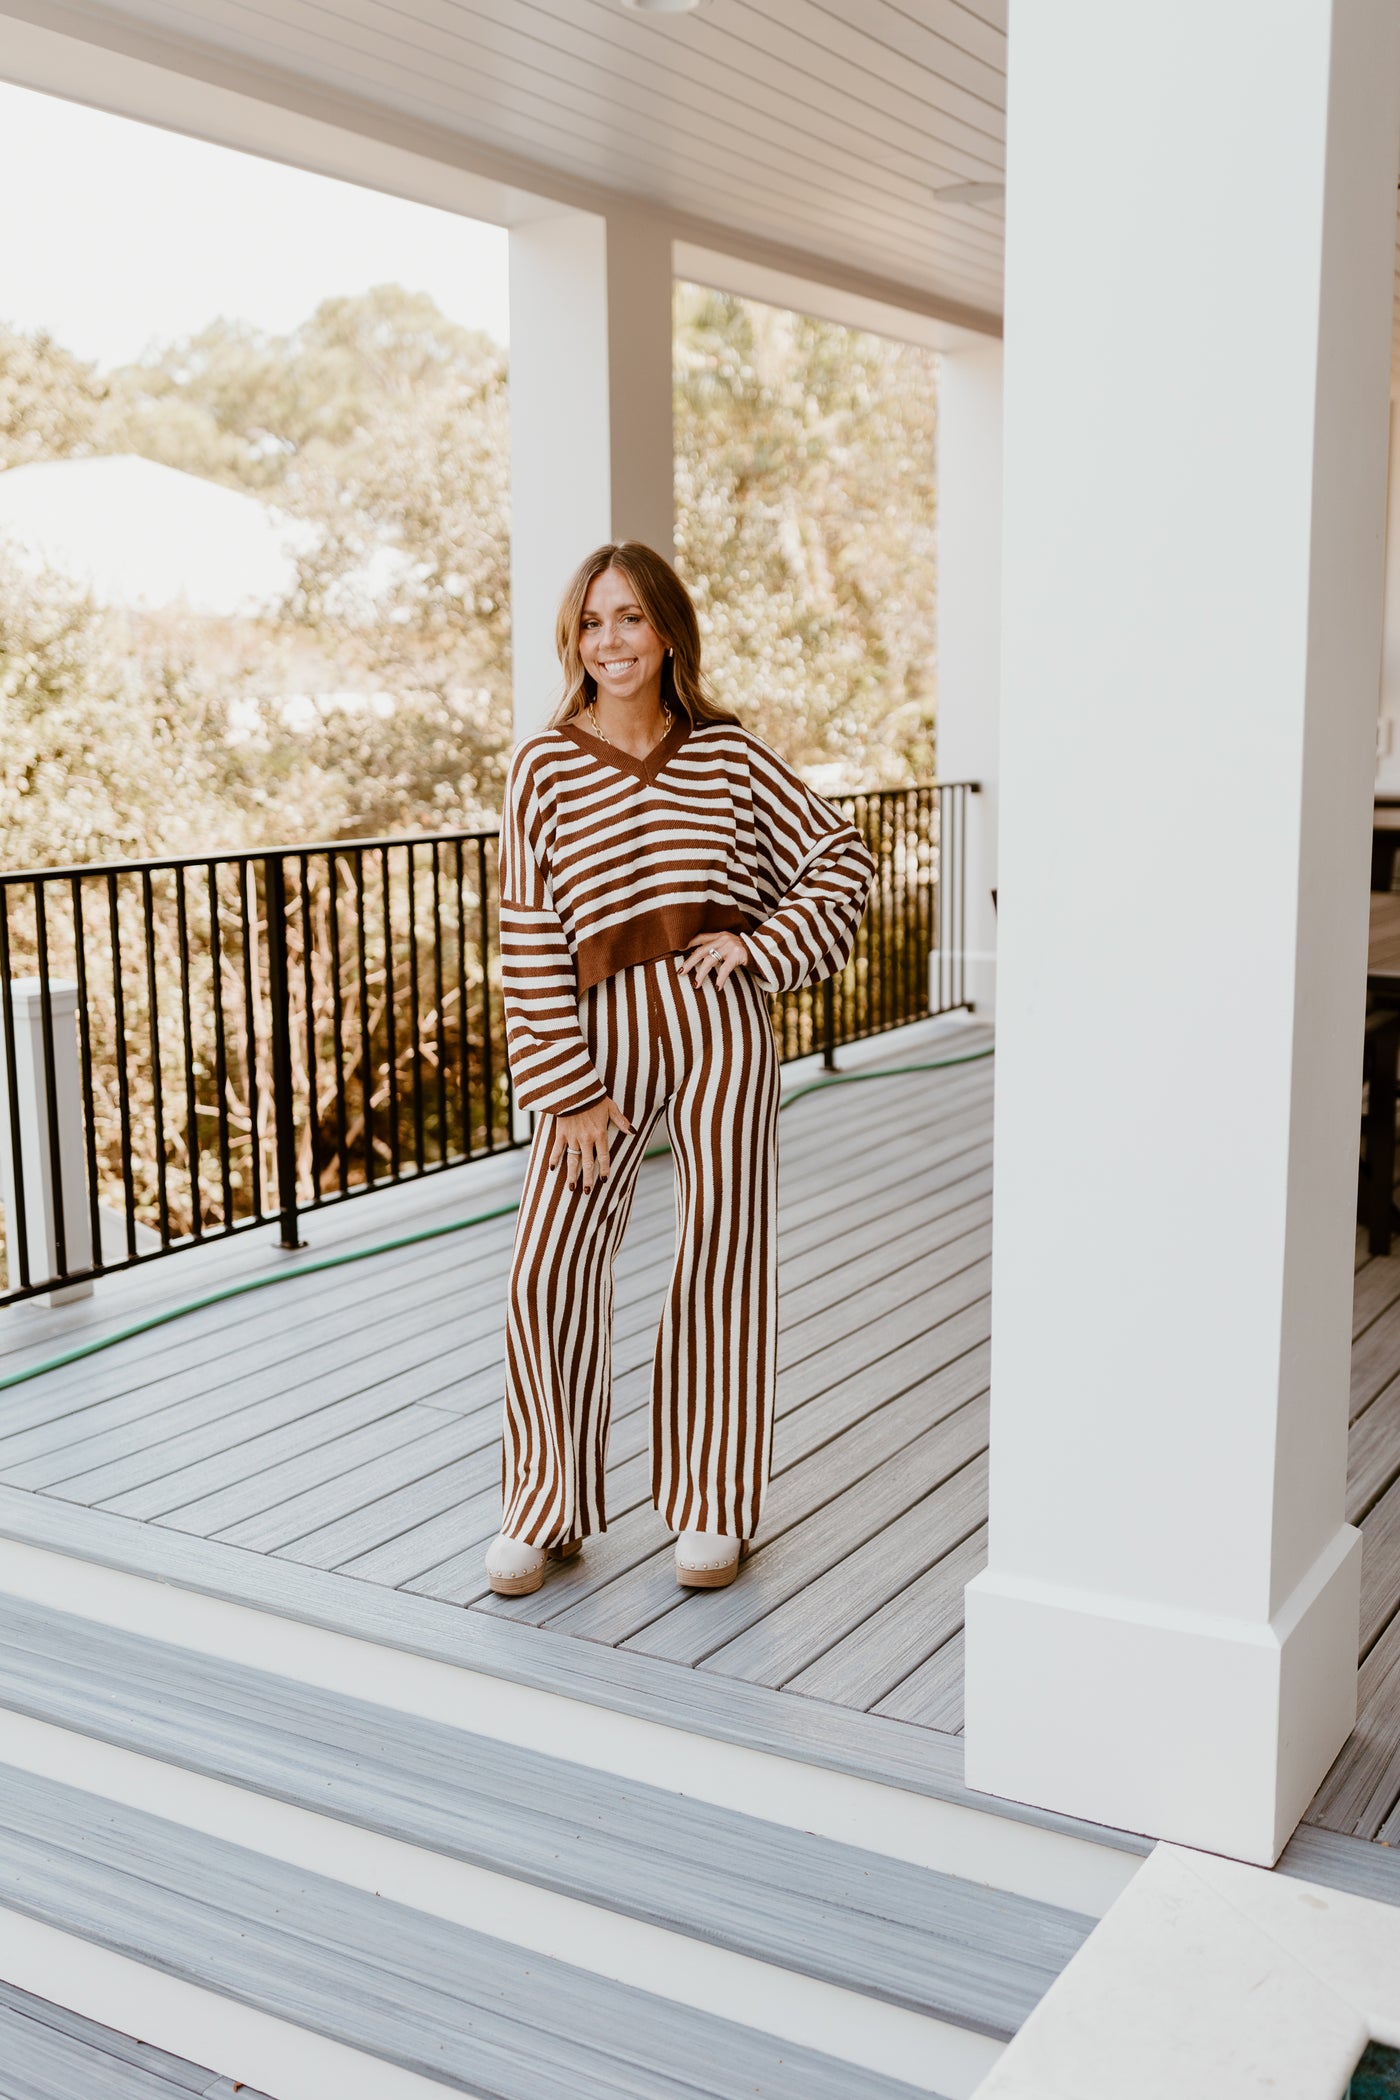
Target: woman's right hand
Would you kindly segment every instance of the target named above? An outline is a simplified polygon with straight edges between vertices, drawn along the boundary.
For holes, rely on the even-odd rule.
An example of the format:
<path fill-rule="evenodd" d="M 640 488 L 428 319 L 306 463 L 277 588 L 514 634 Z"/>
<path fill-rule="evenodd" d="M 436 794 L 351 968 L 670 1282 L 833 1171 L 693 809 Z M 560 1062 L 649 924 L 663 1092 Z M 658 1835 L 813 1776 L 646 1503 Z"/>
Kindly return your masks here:
<path fill-rule="evenodd" d="M 630 1134 L 633 1127 L 620 1108 L 609 1097 L 579 1112 L 554 1117 L 554 1134 L 548 1164 L 551 1171 L 564 1161 L 566 1183 L 571 1192 L 581 1182 L 585 1191 L 591 1190 L 597 1179 L 607 1180 L 610 1170 L 609 1139 L 612 1128 Z"/>

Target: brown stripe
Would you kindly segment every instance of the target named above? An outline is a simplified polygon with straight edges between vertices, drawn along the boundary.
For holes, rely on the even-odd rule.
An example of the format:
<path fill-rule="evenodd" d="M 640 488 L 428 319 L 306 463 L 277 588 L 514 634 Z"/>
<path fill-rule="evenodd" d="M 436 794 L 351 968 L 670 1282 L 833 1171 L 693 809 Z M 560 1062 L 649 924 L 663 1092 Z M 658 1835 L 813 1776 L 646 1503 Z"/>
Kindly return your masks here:
<path fill-rule="evenodd" d="M 580 1001 L 580 1031 L 596 1071 L 634 1125 L 634 1134 L 618 1140 L 609 1181 L 573 1195 L 546 1165 L 555 1123 L 542 1117 L 533 1144 L 516 1238 L 508 1308 L 504 1453 L 505 1529 L 541 1545 L 606 1528 L 604 1478 L 610 1409 L 612 1277 L 648 1138 L 665 1112 L 676 1159 L 679 1216 L 676 1259 L 664 1309 L 653 1368 L 652 1447 L 654 1501 L 672 1529 L 703 1528 L 749 1537 L 757 1526 L 770 1467 L 775 1369 L 777 1059 L 765 997 L 748 972 L 739 971 L 722 990 L 696 985 L 667 962 L 651 961 L 610 976 Z"/>
<path fill-rule="evenodd" d="M 580 993 L 621 970 L 686 951 L 700 936 L 725 931 L 745 934 L 753 929 L 755 918 L 729 906 L 701 902 L 667 907 L 629 919 L 626 924 L 582 941 L 575 959 Z"/>

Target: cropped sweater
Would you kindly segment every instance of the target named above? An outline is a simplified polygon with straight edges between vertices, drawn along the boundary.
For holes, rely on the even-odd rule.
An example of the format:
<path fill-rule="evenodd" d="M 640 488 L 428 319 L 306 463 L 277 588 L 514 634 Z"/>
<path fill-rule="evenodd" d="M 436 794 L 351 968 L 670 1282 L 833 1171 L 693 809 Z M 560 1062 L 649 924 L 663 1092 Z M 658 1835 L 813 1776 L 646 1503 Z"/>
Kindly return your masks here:
<path fill-rule="evenodd" d="M 573 722 L 526 738 L 513 754 L 506 786 L 500 853 L 500 930 L 508 1054 L 517 1101 L 524 1107 L 560 1115 L 606 1098 L 580 1025 L 579 999 L 591 986 L 623 968 L 683 951 L 700 935 L 727 930 L 743 935 L 757 980 L 771 993 L 792 989 L 840 971 L 849 957 L 874 870 L 870 854 L 856 830 L 757 738 L 733 723 L 693 728 L 682 718 L 644 760 L 602 742 Z"/>

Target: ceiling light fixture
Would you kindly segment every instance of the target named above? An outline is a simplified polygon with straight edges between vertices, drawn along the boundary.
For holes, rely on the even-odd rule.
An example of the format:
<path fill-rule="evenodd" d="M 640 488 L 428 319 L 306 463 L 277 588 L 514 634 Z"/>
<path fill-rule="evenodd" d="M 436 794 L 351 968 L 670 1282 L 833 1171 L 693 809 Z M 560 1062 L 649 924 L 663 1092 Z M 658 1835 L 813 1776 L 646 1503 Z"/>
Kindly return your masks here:
<path fill-rule="evenodd" d="M 704 4 L 704 0 L 620 0 L 620 5 L 628 12 L 649 15 L 678 15 L 693 12 Z"/>

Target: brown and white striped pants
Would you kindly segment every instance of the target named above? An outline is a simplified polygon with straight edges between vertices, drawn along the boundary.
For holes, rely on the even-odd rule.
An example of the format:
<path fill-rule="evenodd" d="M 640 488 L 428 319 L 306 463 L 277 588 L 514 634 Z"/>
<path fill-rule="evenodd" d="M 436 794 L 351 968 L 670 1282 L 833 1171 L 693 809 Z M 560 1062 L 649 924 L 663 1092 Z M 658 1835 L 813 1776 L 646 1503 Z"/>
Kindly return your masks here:
<path fill-rule="evenodd" d="M 600 1079 L 634 1126 L 631 1134 L 612 1133 L 610 1178 L 569 1193 L 561 1167 L 548 1169 L 555 1120 L 542 1115 L 535 1131 L 516 1234 L 507 1320 L 503 1530 L 544 1546 L 606 1528 L 604 1478 L 611 1400 L 613 1272 L 648 1140 L 664 1113 L 677 1166 L 677 1250 L 655 1354 L 651 1410 L 652 1499 L 671 1530 L 702 1529 L 747 1538 L 756 1530 L 770 1466 L 776 1359 L 776 1125 L 779 1091 L 777 1055 L 766 996 L 747 970 L 737 969 L 722 989 L 694 983 L 668 957 L 627 968 L 590 989 L 580 1002 L 580 1018 Z"/>

